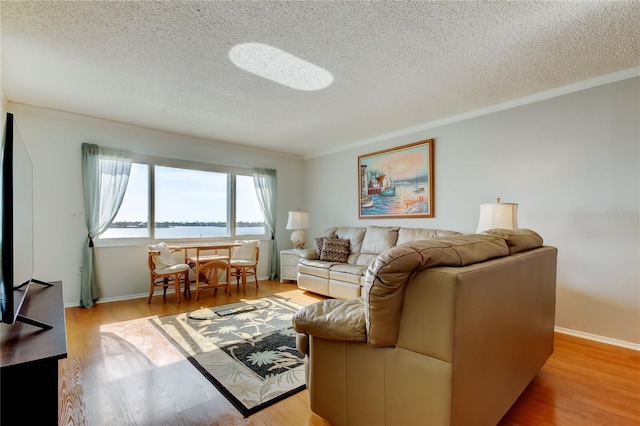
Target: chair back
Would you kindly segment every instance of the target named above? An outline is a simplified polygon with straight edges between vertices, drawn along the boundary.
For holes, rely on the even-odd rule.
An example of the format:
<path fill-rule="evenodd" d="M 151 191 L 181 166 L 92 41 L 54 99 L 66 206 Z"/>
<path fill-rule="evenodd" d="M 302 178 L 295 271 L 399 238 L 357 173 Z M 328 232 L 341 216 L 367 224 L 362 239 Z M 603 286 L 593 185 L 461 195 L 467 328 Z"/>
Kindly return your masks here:
<path fill-rule="evenodd" d="M 245 240 L 240 242 L 242 245 L 233 249 L 232 253 L 231 260 L 248 260 L 257 262 L 259 257 L 259 240 Z"/>
<path fill-rule="evenodd" d="M 221 282 L 221 278 L 226 276 L 228 268 L 228 264 L 226 262 L 218 260 L 214 260 L 204 264 L 200 268 L 199 280 L 202 282 L 207 283 L 207 285 L 217 285 Z"/>
<path fill-rule="evenodd" d="M 161 242 L 154 245 L 149 245 L 147 246 L 149 254 L 149 267 L 151 268 L 153 263 L 153 270 L 163 269 L 177 264 L 179 263 L 171 256 L 171 251 L 165 242 Z"/>
<path fill-rule="evenodd" d="M 153 272 L 157 269 L 155 261 L 156 256 L 160 255 L 159 251 L 155 251 L 150 249 L 148 251 L 148 264 L 149 270 Z"/>

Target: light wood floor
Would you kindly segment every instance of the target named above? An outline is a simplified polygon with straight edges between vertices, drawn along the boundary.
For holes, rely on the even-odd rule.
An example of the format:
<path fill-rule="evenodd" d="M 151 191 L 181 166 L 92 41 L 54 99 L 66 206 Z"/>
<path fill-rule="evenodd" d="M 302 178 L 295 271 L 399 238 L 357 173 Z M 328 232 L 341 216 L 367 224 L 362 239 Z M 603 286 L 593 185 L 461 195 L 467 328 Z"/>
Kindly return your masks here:
<path fill-rule="evenodd" d="M 145 321 L 134 320 L 194 310 L 204 306 L 219 305 L 276 294 L 289 298 L 296 303 L 305 305 L 323 298 L 298 290 L 294 282 L 281 284 L 277 281 L 261 281 L 259 289 L 249 283 L 245 295 L 234 287 L 229 296 L 219 289 L 216 295 L 210 290 L 201 294 L 199 301 L 187 300 L 177 305 L 175 295 L 157 296 L 147 305 L 147 298 L 98 304 L 92 309 L 66 308 L 68 358 L 59 363 L 60 380 L 59 425 L 291 425 L 328 426 L 327 422 L 310 411 L 307 390 L 292 396 L 245 419 L 189 362 L 185 360 Z M 513 407 L 499 425 L 640 425 L 640 352 L 597 343 L 557 333 L 555 352 Z"/>

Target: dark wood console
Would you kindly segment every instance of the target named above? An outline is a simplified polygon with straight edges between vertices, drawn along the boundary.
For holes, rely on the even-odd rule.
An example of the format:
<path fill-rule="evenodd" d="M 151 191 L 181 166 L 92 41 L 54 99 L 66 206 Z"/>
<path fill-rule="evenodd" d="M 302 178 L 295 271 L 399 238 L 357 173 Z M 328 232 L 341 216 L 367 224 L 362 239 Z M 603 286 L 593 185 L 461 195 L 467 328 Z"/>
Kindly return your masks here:
<path fill-rule="evenodd" d="M 1 425 L 24 424 L 53 425 L 58 424 L 58 361 L 67 357 L 66 325 L 63 300 L 62 283 L 58 281 L 49 287 L 35 283 L 31 283 L 20 314 L 50 324 L 53 328 L 45 330 L 29 324 L 17 322 L 12 325 L 0 324 L 1 369 L 0 373 Z"/>

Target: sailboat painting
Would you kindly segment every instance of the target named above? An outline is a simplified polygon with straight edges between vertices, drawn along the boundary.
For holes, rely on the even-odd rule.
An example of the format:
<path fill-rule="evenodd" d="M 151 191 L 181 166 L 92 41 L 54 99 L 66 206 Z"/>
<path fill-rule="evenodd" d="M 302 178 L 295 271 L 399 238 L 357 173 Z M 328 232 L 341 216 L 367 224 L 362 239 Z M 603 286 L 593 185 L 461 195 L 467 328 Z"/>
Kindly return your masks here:
<path fill-rule="evenodd" d="M 359 176 L 359 218 L 426 218 L 434 217 L 433 176 L 433 166 L 434 138 L 364 155 L 358 156 Z"/>
<path fill-rule="evenodd" d="M 424 192 L 424 186 L 418 186 L 418 182 L 417 175 L 416 173 L 415 186 L 415 187 L 413 191 L 415 193 L 419 193 Z"/>

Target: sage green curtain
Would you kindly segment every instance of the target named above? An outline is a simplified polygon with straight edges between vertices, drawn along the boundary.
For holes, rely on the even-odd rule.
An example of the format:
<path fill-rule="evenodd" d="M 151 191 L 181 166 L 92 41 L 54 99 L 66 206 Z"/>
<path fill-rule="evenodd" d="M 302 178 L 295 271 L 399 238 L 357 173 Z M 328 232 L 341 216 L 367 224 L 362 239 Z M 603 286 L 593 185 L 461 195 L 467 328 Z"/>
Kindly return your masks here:
<path fill-rule="evenodd" d="M 277 184 L 277 171 L 273 169 L 259 168 L 253 168 L 253 174 L 254 184 L 261 209 L 265 218 L 265 223 L 268 229 L 271 233 L 270 248 L 269 271 L 269 279 L 273 280 L 279 277 L 279 268 L 277 244 L 275 239 L 277 210 L 276 206 Z"/>
<path fill-rule="evenodd" d="M 85 218 L 88 233 L 83 249 L 83 255 L 80 303 L 84 308 L 90 308 L 101 295 L 101 289 L 96 268 L 95 255 L 93 248 L 93 239 L 104 232 L 110 226 L 120 207 L 127 187 L 132 161 L 130 152 L 101 147 L 93 144 L 82 143 L 82 166 Z"/>

